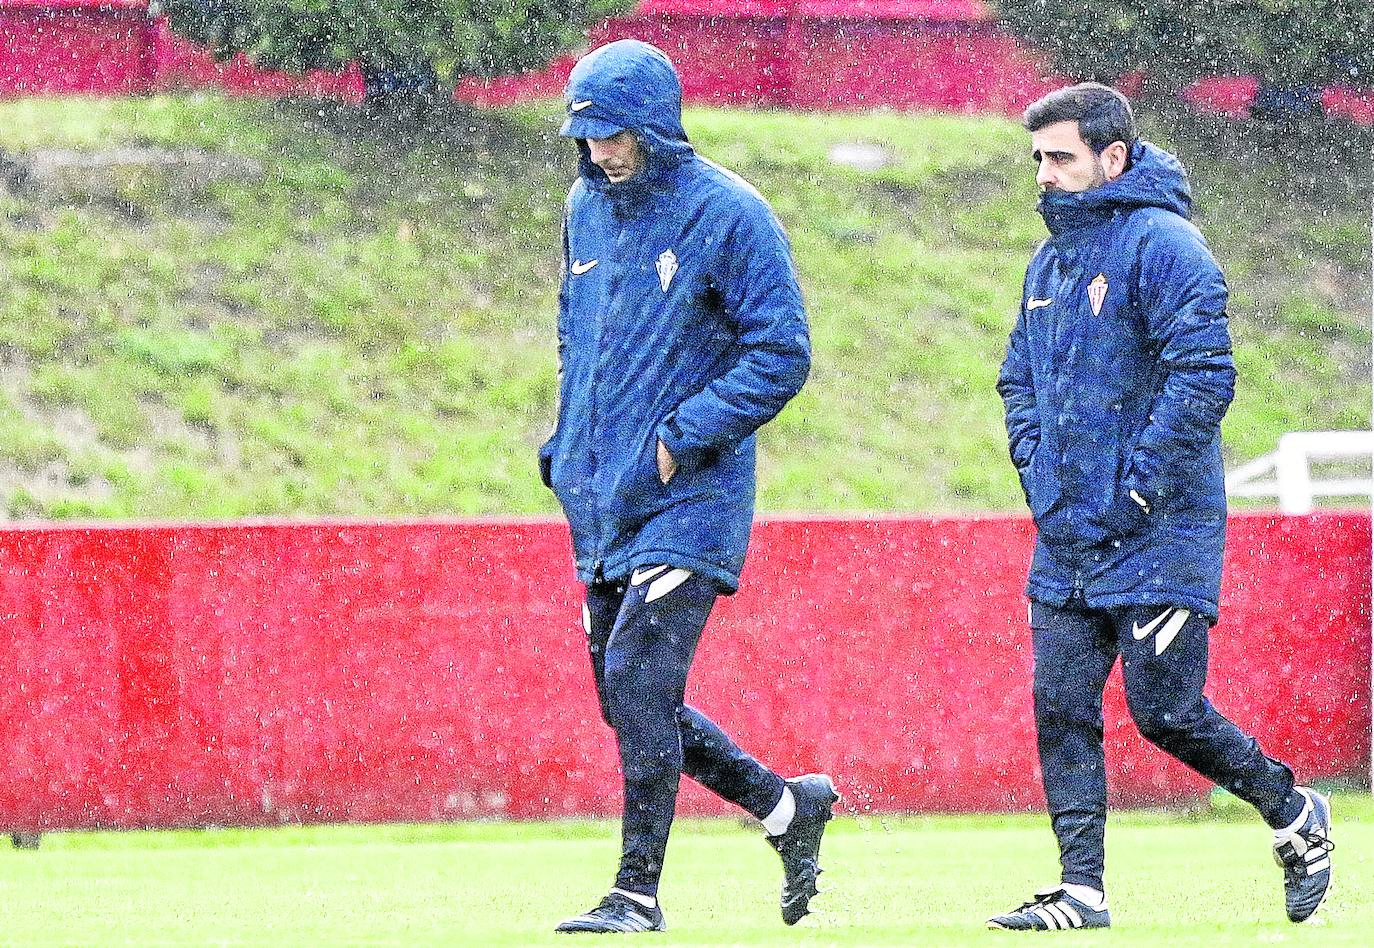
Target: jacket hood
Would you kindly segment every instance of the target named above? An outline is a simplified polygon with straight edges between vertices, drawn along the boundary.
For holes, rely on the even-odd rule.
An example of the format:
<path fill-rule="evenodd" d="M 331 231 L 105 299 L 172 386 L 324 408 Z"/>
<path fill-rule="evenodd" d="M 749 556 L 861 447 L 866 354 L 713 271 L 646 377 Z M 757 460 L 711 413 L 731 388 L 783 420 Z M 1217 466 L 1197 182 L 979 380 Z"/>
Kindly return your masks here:
<path fill-rule="evenodd" d="M 1051 233 L 1055 235 L 1097 223 L 1117 212 L 1155 206 L 1190 220 L 1192 203 L 1191 191 L 1183 167 L 1175 156 L 1150 143 L 1141 141 L 1132 150 L 1130 168 L 1117 179 L 1087 191 L 1075 193 L 1055 192 L 1041 194 L 1037 208 Z"/>
<path fill-rule="evenodd" d="M 645 170 L 613 189 L 617 192 L 637 192 L 660 182 L 667 172 L 693 153 L 681 120 L 682 90 L 678 74 L 667 56 L 656 47 L 636 40 L 622 40 L 598 48 L 581 59 L 572 70 L 564 93 L 567 117 L 560 130 L 562 136 L 576 139 L 581 153 L 580 172 L 587 186 L 600 190 L 613 188 L 602 170 L 590 161 L 586 138 L 605 138 L 627 129 L 637 136 L 646 154 Z"/>

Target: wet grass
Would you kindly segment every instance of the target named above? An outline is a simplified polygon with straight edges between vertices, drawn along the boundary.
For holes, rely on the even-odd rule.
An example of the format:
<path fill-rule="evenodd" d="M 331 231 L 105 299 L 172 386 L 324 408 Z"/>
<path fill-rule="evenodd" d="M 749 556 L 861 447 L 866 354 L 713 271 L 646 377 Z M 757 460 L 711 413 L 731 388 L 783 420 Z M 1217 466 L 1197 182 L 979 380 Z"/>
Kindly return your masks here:
<path fill-rule="evenodd" d="M 0 921 L 7 944 L 562 944 L 549 932 L 559 919 L 587 908 L 605 892 L 618 848 L 618 829 L 612 822 L 300 828 L 164 832 L 51 834 L 37 852 L 0 851 Z M 997 944 L 1012 936 L 983 930 L 985 917 L 1016 904 L 1057 874 L 1052 838 L 1042 814 L 838 819 L 826 836 L 824 892 L 816 904 L 821 912 L 788 929 L 777 919 L 778 862 L 753 829 L 728 821 L 682 821 L 675 828 L 661 893 L 671 931 L 654 944 Z M 1368 859 L 1374 844 L 1374 806 L 1367 795 L 1341 794 L 1335 799 L 1336 880 L 1330 900 L 1313 922 L 1293 927 L 1283 916 L 1280 877 L 1268 854 L 1268 832 L 1258 821 L 1156 812 L 1113 813 L 1108 830 L 1108 888 L 1114 924 L 1110 933 L 1078 933 L 1075 945 L 1365 944 L 1374 916 L 1374 877 Z"/>
<path fill-rule="evenodd" d="M 0 147 L 23 160 L 53 148 L 95 154 L 126 146 L 201 150 L 249 169 L 214 181 L 154 169 L 0 191 L 0 484 L 9 518 L 215 518 L 257 514 L 553 513 L 557 507 L 538 481 L 532 454 L 551 424 L 555 378 L 553 321 L 560 205 L 574 167 L 547 103 L 488 113 L 456 111 L 429 132 L 365 126 L 351 109 L 310 103 L 262 103 L 195 95 L 125 100 L 31 100 L 0 103 Z M 771 198 L 792 235 L 812 317 L 816 359 L 810 384 L 762 438 L 760 507 L 773 510 L 899 511 L 1017 509 L 1021 498 L 1005 458 L 1000 405 L 992 389 L 1027 258 L 1041 237 L 1022 130 L 997 117 L 831 116 L 693 109 L 686 123 L 701 151 L 744 174 Z M 1225 430 L 1230 457 L 1240 461 L 1268 450 L 1285 429 L 1369 426 L 1368 208 L 1259 187 L 1274 170 L 1198 153 L 1200 221 L 1231 275 L 1241 385 Z M 873 173 L 829 161 L 831 146 L 859 140 L 884 147 L 892 163 Z"/>

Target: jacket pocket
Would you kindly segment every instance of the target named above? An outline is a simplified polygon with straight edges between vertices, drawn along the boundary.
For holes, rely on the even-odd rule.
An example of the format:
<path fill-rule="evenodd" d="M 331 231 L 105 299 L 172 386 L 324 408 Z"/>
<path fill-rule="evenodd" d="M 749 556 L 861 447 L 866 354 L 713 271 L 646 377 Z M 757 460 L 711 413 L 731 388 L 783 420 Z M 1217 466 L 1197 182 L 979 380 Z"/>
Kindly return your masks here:
<path fill-rule="evenodd" d="M 1032 458 L 1028 481 L 1031 514 L 1041 538 L 1056 546 L 1080 546 L 1088 544 L 1097 532 L 1086 515 L 1088 511 L 1072 497 L 1066 497 L 1057 475 L 1050 472 L 1044 463 L 1037 463 L 1038 454 Z"/>
<path fill-rule="evenodd" d="M 667 491 L 658 476 L 656 458 L 657 437 L 651 432 L 646 441 L 641 441 L 632 454 L 625 457 L 625 466 L 620 475 L 615 491 L 619 515 L 627 524 L 636 526 L 645 522 L 661 509 Z"/>
<path fill-rule="evenodd" d="M 1154 510 L 1147 512 L 1132 494 L 1143 495 L 1127 477 L 1118 483 L 1112 506 L 1105 520 L 1105 526 L 1109 536 L 1120 538 L 1130 537 L 1144 531 L 1153 523 Z"/>
<path fill-rule="evenodd" d="M 1039 537 L 1055 546 L 1081 546 L 1090 544 L 1091 532 L 1083 529 L 1087 525 L 1074 508 L 1063 501 L 1062 496 L 1057 496 L 1045 505 L 1043 510 L 1033 516 Z"/>
<path fill-rule="evenodd" d="M 1020 472 L 1023 489 L 1032 518 L 1038 522 L 1060 498 L 1061 494 L 1057 477 L 1052 477 L 1038 461 L 1044 454 L 1038 449 L 1031 457 L 1024 470 Z"/>
<path fill-rule="evenodd" d="M 1109 538 L 1124 538 L 1133 536 L 1147 529 L 1158 514 L 1157 503 L 1151 505 L 1151 509 L 1147 511 L 1140 501 L 1148 497 L 1147 491 L 1138 477 L 1134 476 L 1134 465 L 1128 463 L 1117 480 L 1110 506 L 1102 518 L 1103 527 Z"/>

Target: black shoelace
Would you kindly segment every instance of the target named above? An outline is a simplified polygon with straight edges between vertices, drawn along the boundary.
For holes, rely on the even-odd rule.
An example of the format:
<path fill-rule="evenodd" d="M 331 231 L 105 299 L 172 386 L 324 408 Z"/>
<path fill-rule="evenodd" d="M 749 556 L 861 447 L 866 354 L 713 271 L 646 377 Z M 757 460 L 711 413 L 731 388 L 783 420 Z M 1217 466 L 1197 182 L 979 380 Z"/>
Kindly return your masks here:
<path fill-rule="evenodd" d="M 1034 899 L 1021 905 L 1015 912 L 1021 912 L 1058 901 L 1068 894 L 1062 889 L 1058 889 L 1041 895 L 1037 895 Z"/>

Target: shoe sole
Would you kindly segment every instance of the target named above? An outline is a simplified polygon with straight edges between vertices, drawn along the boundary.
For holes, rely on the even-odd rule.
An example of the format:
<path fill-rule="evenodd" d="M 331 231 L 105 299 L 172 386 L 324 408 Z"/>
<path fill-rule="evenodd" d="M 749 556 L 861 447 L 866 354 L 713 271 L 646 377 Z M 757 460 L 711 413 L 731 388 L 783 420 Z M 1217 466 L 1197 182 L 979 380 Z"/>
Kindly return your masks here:
<path fill-rule="evenodd" d="M 1007 925 L 1003 925 L 992 920 L 988 920 L 985 927 L 989 930 L 1002 931 L 1025 931 L 1034 932 L 1053 931 L 1057 930 L 1062 931 L 1105 931 L 1110 929 L 1110 925 L 1088 926 L 1084 926 L 1076 928 L 1060 929 L 1014 928 Z"/>
<path fill-rule="evenodd" d="M 668 931 L 666 922 L 660 926 L 648 929 L 626 929 L 606 927 L 598 927 L 591 925 L 570 926 L 566 923 L 561 924 L 554 929 L 554 934 L 565 935 L 592 935 L 615 934 L 645 934 L 655 932 L 664 932 Z"/>
<path fill-rule="evenodd" d="M 1054 931 L 1103 931 L 1111 929 L 1110 923 L 1094 925 L 1084 925 L 1076 927 L 1059 929 L 1051 928 L 1037 928 L 1033 927 L 1023 928 L 1002 924 L 994 918 L 987 920 L 986 926 L 987 930 L 1008 931 L 1027 931 L 1031 932 Z"/>

